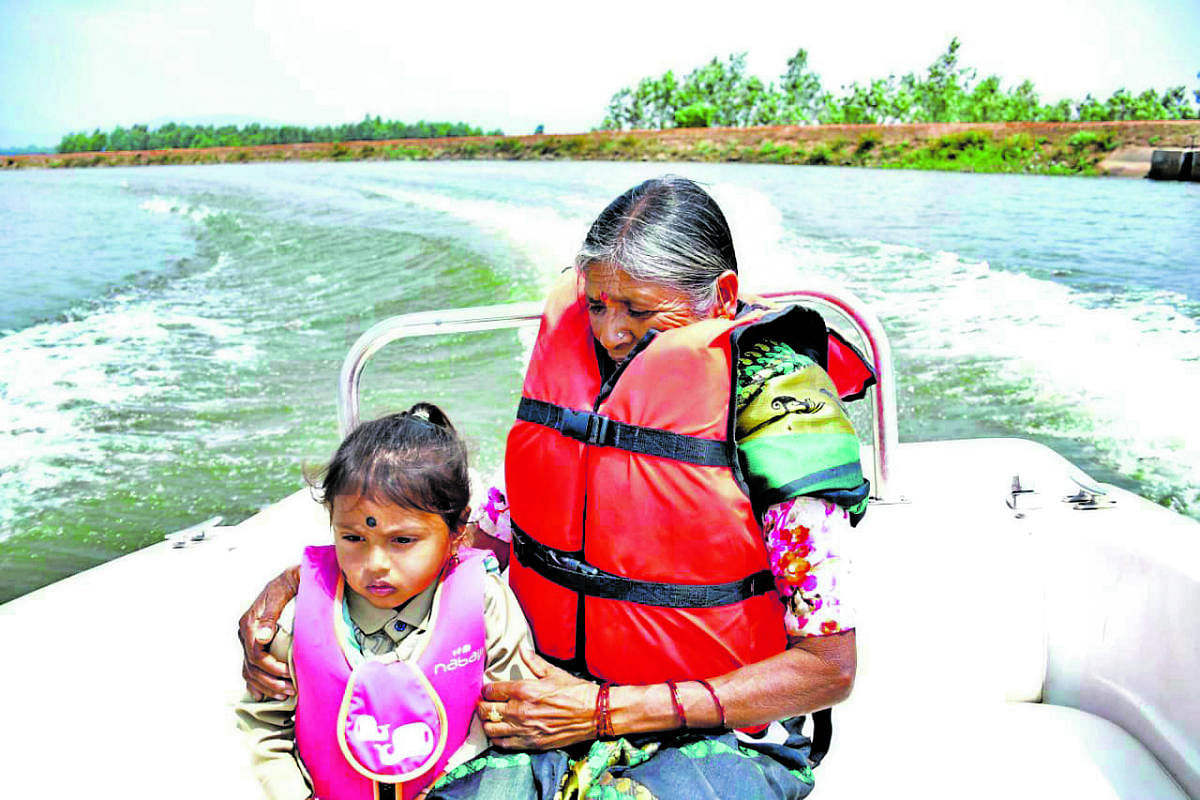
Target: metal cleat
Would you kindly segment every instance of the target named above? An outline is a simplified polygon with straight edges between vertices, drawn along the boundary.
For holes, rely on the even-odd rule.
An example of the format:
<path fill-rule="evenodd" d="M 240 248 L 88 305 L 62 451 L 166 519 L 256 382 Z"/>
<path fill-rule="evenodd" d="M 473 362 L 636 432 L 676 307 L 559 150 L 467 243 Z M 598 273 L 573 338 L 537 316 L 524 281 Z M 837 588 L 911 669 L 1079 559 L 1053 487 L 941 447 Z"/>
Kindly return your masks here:
<path fill-rule="evenodd" d="M 205 539 L 210 529 L 220 524 L 223 519 L 223 516 L 216 516 L 197 524 L 165 535 L 163 540 L 172 541 L 172 549 L 179 549 L 187 546 L 188 542 L 199 542 Z"/>
<path fill-rule="evenodd" d="M 1102 484 L 1092 483 L 1089 478 L 1087 482 L 1078 476 L 1072 474 L 1071 479 L 1080 489 L 1077 493 L 1063 498 L 1063 502 L 1070 504 L 1075 510 L 1100 510 L 1114 507 L 1117 501 L 1106 497 L 1107 493 Z"/>
<path fill-rule="evenodd" d="M 1023 518 L 1024 512 L 1041 507 L 1041 498 L 1035 489 L 1029 488 L 1022 485 L 1019 475 L 1014 475 L 1012 479 L 1010 494 L 1006 501 L 1006 505 L 1015 512 L 1016 518 Z"/>

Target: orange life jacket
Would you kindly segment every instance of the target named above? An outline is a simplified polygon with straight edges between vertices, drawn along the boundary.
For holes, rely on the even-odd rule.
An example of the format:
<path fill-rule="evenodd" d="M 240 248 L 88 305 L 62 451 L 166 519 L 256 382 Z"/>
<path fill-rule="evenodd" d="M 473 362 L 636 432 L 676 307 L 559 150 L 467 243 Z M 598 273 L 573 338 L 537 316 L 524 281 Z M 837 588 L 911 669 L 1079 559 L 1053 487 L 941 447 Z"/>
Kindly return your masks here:
<path fill-rule="evenodd" d="M 655 334 L 602 385 L 596 346 L 590 330 L 585 298 L 572 271 L 551 290 L 526 376 L 521 406 L 507 442 L 506 485 L 515 537 L 510 582 L 532 627 L 539 653 L 598 678 L 632 685 L 715 676 L 781 652 L 786 645 L 783 611 L 770 571 L 761 529 L 741 476 L 733 434 L 734 369 L 738 340 L 757 327 L 809 354 L 824 368 L 828 354 L 827 331 L 819 314 L 795 306 L 776 311 L 753 310 L 735 320 L 711 319 Z"/>

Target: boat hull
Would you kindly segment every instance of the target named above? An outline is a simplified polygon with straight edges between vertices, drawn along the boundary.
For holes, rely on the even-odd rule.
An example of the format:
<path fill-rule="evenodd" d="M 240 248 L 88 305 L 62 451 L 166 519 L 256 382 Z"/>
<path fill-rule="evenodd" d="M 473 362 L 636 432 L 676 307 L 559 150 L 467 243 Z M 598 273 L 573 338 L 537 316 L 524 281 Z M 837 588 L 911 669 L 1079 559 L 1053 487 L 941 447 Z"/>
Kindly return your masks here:
<path fill-rule="evenodd" d="M 1077 490 L 1071 464 L 1040 444 L 1006 439 L 904 444 L 895 453 L 895 502 L 874 505 L 851 541 L 860 654 L 858 678 L 852 697 L 836 709 L 833 749 L 816 774 L 819 796 L 1200 798 L 1200 695 L 1188 685 L 1200 663 L 1200 524 L 1111 486 L 1112 507 L 1081 511 L 1061 499 Z M 235 527 L 217 528 L 179 548 L 166 541 L 0 605 L 0 635 L 11 647 L 0 698 L 7 720 L 0 741 L 7 767 L 0 773 L 0 793 L 8 797 L 54 796 L 65 772 L 90 790 L 130 797 L 157 795 L 232 799 L 261 797 L 231 711 L 242 690 L 236 620 L 265 581 L 298 558 L 303 546 L 328 542 L 328 518 L 304 489 Z M 1008 506 L 1013 475 L 1037 493 L 1022 493 L 1015 510 Z M 70 754 L 48 747 L 65 736 Z"/>

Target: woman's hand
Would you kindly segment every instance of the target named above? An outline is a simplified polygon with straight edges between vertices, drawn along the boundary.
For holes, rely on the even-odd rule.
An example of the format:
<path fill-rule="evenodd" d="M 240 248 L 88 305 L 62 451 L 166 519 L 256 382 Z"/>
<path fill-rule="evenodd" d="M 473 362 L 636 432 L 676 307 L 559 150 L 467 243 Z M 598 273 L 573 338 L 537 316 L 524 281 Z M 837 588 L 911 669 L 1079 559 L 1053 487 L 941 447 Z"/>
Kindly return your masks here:
<path fill-rule="evenodd" d="M 845 699 L 853 686 L 857 663 L 855 631 L 851 630 L 828 636 L 790 640 L 788 650 L 711 679 L 712 693 L 698 682 L 684 679 L 678 683 L 676 697 L 665 684 L 615 686 L 610 693 L 610 720 L 619 735 L 694 727 L 708 730 L 723 725 L 734 728 L 753 726 L 829 707 Z M 490 740 L 500 747 L 521 750 L 549 750 L 596 738 L 595 710 L 599 686 L 568 674 L 523 647 L 521 656 L 538 679 L 485 684 L 476 710 Z M 685 716 L 681 719 L 676 702 L 684 708 Z"/>
<path fill-rule="evenodd" d="M 537 680 L 501 681 L 484 685 L 477 711 L 487 735 L 493 744 L 507 749 L 526 750 L 549 750 L 596 738 L 595 707 L 599 687 L 550 664 L 530 650 L 522 648 L 522 657 L 536 676 Z"/>
<path fill-rule="evenodd" d="M 276 632 L 278 619 L 287 603 L 298 593 L 299 567 L 290 567 L 268 583 L 239 621 L 238 635 L 244 650 L 243 675 L 249 695 L 260 702 L 266 697 L 282 700 L 295 693 L 288 665 L 272 656 L 267 649 Z"/>
<path fill-rule="evenodd" d="M 492 536 L 481 529 L 477 524 L 472 522 L 466 525 L 464 531 L 465 542 L 470 546 L 476 549 L 491 551 L 497 559 L 501 572 L 507 567 L 510 559 L 511 547 L 510 543 L 501 539 Z"/>

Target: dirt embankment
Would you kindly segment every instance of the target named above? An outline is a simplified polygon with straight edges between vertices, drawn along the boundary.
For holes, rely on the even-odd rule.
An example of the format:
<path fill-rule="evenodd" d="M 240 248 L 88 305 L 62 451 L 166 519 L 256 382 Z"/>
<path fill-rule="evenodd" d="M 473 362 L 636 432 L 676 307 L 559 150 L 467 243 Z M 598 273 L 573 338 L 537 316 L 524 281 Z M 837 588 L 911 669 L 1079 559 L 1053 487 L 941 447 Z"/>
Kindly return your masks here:
<path fill-rule="evenodd" d="M 437 159 L 691 161 L 831 165 L 1046 174 L 1092 174 L 1142 177 L 1148 173 L 1151 151 L 1157 147 L 1182 147 L 1200 141 L 1200 121 L 1165 121 L 1080 123 L 1022 123 L 782 126 L 743 128 L 707 128 L 519 136 L 491 136 L 141 151 L 0 156 L 0 168 L 39 168 L 325 160 L 433 160 Z"/>

